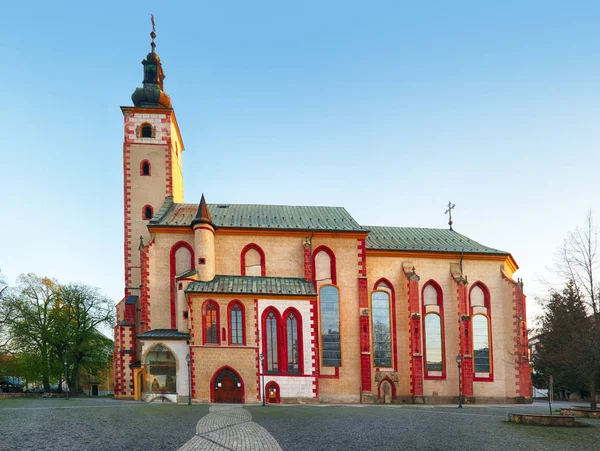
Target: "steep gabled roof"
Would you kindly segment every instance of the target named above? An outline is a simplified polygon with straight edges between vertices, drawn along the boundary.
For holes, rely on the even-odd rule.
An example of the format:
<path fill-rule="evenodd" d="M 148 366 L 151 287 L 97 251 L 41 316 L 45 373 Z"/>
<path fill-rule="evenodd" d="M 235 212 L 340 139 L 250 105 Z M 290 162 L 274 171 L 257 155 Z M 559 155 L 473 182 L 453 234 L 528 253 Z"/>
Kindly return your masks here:
<path fill-rule="evenodd" d="M 366 227 L 370 232 L 366 240 L 366 245 L 367 249 L 378 250 L 385 250 L 433 252 L 441 252 L 475 254 L 509 255 L 509 253 L 482 245 L 455 231 L 442 229 L 395 227 L 368 226 Z"/>
<path fill-rule="evenodd" d="M 239 228 L 320 231 L 351 232 L 367 232 L 365 228 L 359 225 L 344 207 L 302 206 L 263 205 L 243 204 L 206 204 L 208 215 L 214 225 L 219 228 Z M 155 216 L 150 222 L 150 226 L 191 226 L 198 214 L 202 215 L 201 210 L 197 204 L 175 204 L 169 196 Z"/>

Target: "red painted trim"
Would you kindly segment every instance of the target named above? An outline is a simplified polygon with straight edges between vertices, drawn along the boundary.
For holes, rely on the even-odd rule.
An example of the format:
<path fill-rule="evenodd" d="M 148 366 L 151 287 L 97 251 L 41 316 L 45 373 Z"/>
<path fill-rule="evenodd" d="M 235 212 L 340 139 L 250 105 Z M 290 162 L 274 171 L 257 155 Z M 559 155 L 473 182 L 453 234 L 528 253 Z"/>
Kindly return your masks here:
<path fill-rule="evenodd" d="M 260 246 L 255 243 L 250 243 L 243 248 L 241 252 L 240 257 L 241 275 L 246 277 L 246 268 L 245 259 L 247 252 L 253 249 L 259 253 L 261 261 L 261 276 L 264 277 L 266 276 L 266 259 L 265 254 L 263 250 Z"/>
<path fill-rule="evenodd" d="M 398 371 L 398 353 L 397 338 L 396 315 L 396 305 L 395 290 L 393 285 L 386 277 L 382 277 L 375 283 L 373 287 L 373 291 L 376 291 L 379 284 L 383 282 L 388 286 L 391 292 L 391 296 L 392 328 L 392 340 L 394 356 L 393 361 L 393 366 L 395 371 Z"/>
<path fill-rule="evenodd" d="M 282 360 L 284 365 L 283 369 L 285 373 L 292 375 L 299 374 L 304 374 L 304 362 L 303 345 L 302 322 L 302 317 L 299 311 L 295 308 L 289 306 L 284 312 L 282 316 L 283 328 L 284 335 L 282 340 L 284 344 L 283 349 L 284 358 Z M 298 342 L 298 373 L 290 373 L 288 370 L 288 351 L 289 349 L 287 323 L 287 319 L 290 313 L 294 313 L 297 322 Z"/>
<path fill-rule="evenodd" d="M 170 289 L 170 306 L 171 328 L 176 329 L 177 328 L 176 321 L 176 260 L 175 258 L 176 252 L 179 248 L 184 247 L 190 251 L 190 266 L 193 270 L 194 266 L 194 251 L 192 246 L 188 243 L 184 241 L 179 241 L 172 246 L 170 252 L 170 277 L 169 281 Z"/>
<path fill-rule="evenodd" d="M 277 374 L 286 373 L 281 369 L 285 369 L 284 363 L 282 358 L 283 344 L 282 335 L 284 331 L 281 322 L 281 317 L 278 310 L 271 306 L 264 310 L 261 317 L 262 341 L 262 350 L 264 358 L 262 370 L 264 374 Z M 267 334 L 266 333 L 266 319 L 269 313 L 273 312 L 276 320 L 277 339 L 278 367 L 278 371 L 274 372 L 268 372 Z"/>
<path fill-rule="evenodd" d="M 210 385 L 210 403 L 214 403 L 214 388 L 216 378 L 220 372 L 227 369 L 232 371 L 236 375 L 240 381 L 241 385 L 242 397 L 242 404 L 246 403 L 245 402 L 245 385 L 243 379 L 239 373 L 233 368 L 227 365 L 221 367 L 215 372 L 211 378 Z"/>
<path fill-rule="evenodd" d="M 236 299 L 235 299 L 228 303 L 227 310 L 227 320 L 229 333 L 228 334 L 228 345 L 233 346 L 246 346 L 246 332 L 245 309 L 243 303 Z M 231 313 L 234 306 L 239 306 L 241 312 L 242 334 L 242 344 L 232 344 L 232 332 L 233 331 L 231 318 L 232 319 Z"/>
<path fill-rule="evenodd" d="M 435 280 L 431 279 L 422 286 L 421 295 L 423 330 L 423 355 L 424 377 L 427 380 L 446 380 L 446 366 L 445 331 L 445 322 L 443 298 L 443 291 L 440 285 Z M 437 296 L 437 304 L 439 308 L 439 312 L 433 314 L 438 314 L 440 318 L 442 355 L 442 376 L 429 376 L 427 369 L 427 354 L 426 331 L 425 325 L 426 307 L 424 300 L 424 292 L 427 286 L 431 285 L 436 290 Z"/>
<path fill-rule="evenodd" d="M 212 345 L 219 346 L 220 344 L 219 336 L 220 322 L 220 311 L 219 304 L 215 301 L 211 299 L 207 299 L 202 305 L 202 343 L 205 345 Z M 216 305 L 216 323 L 217 337 L 218 343 L 207 343 L 206 332 L 207 334 L 206 327 L 206 308 L 211 304 Z"/>
<path fill-rule="evenodd" d="M 140 176 L 151 176 L 151 163 L 146 159 L 145 159 L 140 162 Z M 147 164 L 148 166 L 148 174 L 144 174 L 144 164 Z"/>
<path fill-rule="evenodd" d="M 386 376 L 379 382 L 378 387 L 378 391 L 377 396 L 380 401 L 382 400 L 381 391 L 382 383 L 387 380 L 390 384 L 392 388 L 392 403 L 396 403 L 396 390 L 395 383 L 387 376 Z"/>
<path fill-rule="evenodd" d="M 278 383 L 274 381 L 269 381 L 265 386 L 265 390 L 266 402 L 269 403 L 275 403 L 279 404 L 280 402 L 280 387 Z M 269 394 L 271 390 L 271 388 L 274 388 L 276 392 L 276 396 L 274 399 L 270 398 Z"/>
<path fill-rule="evenodd" d="M 315 284 L 317 283 L 316 276 L 316 265 L 315 260 L 318 253 L 322 251 L 326 253 L 330 256 L 330 262 L 331 282 L 332 286 L 337 284 L 336 269 L 336 259 L 335 255 L 331 249 L 325 245 L 321 245 L 313 251 L 312 260 L 313 276 L 313 280 Z"/>
<path fill-rule="evenodd" d="M 257 400 L 261 400 L 261 372 L 260 357 L 261 349 L 259 345 L 259 329 L 258 306 L 258 299 L 254 299 L 254 325 L 255 347 L 256 351 L 255 354 L 256 374 L 256 378 Z"/>
<path fill-rule="evenodd" d="M 312 323 L 312 326 L 310 334 L 311 343 L 312 359 L 311 359 L 313 382 L 313 393 L 316 399 L 318 398 L 319 392 L 318 376 L 319 372 L 319 356 L 318 333 L 318 322 L 317 303 L 315 299 L 310 302 L 310 315 L 309 319 Z"/>
<path fill-rule="evenodd" d="M 473 331 L 472 322 L 474 315 L 474 310 L 471 304 L 471 294 L 473 289 L 477 286 L 484 292 L 484 302 L 486 310 L 486 315 L 488 319 L 488 327 L 489 335 L 488 339 L 489 345 L 489 354 L 491 370 L 489 377 L 486 378 L 476 377 L 473 347 L 473 341 L 471 338 L 471 349 L 468 350 L 472 356 L 472 360 L 473 382 L 494 382 L 494 371 L 495 369 L 493 359 L 493 335 L 492 322 L 491 301 L 490 292 L 487 286 L 481 281 L 474 282 L 469 290 L 468 300 L 469 312 L 470 310 L 471 325 L 470 330 Z"/>

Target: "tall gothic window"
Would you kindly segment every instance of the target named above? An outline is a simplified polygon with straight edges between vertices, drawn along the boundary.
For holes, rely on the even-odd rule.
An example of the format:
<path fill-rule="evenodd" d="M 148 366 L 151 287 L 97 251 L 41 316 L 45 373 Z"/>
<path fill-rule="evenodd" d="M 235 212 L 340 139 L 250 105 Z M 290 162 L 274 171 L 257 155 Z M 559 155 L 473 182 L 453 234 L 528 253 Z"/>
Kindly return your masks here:
<path fill-rule="evenodd" d="M 235 345 L 241 345 L 245 344 L 244 333 L 244 313 L 242 305 L 236 301 L 231 301 L 229 308 L 229 322 L 230 340 L 230 344 Z"/>
<path fill-rule="evenodd" d="M 287 359 L 287 373 L 301 373 L 301 331 L 298 329 L 301 327 L 299 314 L 295 311 L 291 311 L 285 316 L 286 326 L 286 339 L 287 351 L 286 355 Z"/>
<path fill-rule="evenodd" d="M 473 315 L 472 325 L 473 323 L 473 330 L 472 334 L 473 338 L 473 350 L 474 372 L 477 373 L 491 373 L 489 334 L 489 325 L 488 318 L 482 314 Z"/>
<path fill-rule="evenodd" d="M 266 372 L 271 373 L 275 373 L 279 372 L 279 351 L 278 328 L 279 323 L 278 316 L 273 310 L 267 312 L 264 322 L 266 355 L 265 354 L 265 360 Z"/>
<path fill-rule="evenodd" d="M 472 318 L 471 322 L 472 328 L 472 348 L 474 381 L 493 381 L 493 363 L 491 323 L 491 307 L 489 291 L 482 283 L 478 282 L 471 288 L 469 301 Z"/>
<path fill-rule="evenodd" d="M 391 326 L 390 303 L 390 297 L 388 293 L 384 291 L 375 291 L 372 295 L 372 301 L 371 305 L 372 315 L 373 343 L 374 367 L 392 367 L 391 337 Z"/>
<path fill-rule="evenodd" d="M 321 333 L 321 345 L 322 365 L 328 367 L 337 367 L 341 366 L 341 353 L 340 320 L 339 297 L 339 291 L 336 286 L 328 285 L 321 288 L 320 293 Z"/>
<path fill-rule="evenodd" d="M 219 312 L 218 305 L 212 301 L 208 301 L 205 306 L 203 314 L 204 336 L 204 344 L 219 344 Z"/>
<path fill-rule="evenodd" d="M 424 334 L 425 374 L 426 379 L 439 379 L 445 377 L 445 350 L 443 320 L 443 297 L 441 287 L 434 281 L 429 281 L 424 285 L 422 297 L 423 301 Z"/>

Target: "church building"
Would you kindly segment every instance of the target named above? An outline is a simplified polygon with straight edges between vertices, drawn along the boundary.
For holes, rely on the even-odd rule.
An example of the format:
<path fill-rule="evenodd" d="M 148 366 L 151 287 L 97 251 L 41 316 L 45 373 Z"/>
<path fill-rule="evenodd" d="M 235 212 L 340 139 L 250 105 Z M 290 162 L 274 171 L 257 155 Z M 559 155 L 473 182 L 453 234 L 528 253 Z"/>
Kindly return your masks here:
<path fill-rule="evenodd" d="M 185 204 L 183 188 L 183 140 L 170 98 L 165 92 L 162 62 L 155 51 L 153 30 L 151 50 L 143 61 L 143 87 L 134 90 L 131 106 L 123 106 L 124 234 L 125 287 L 123 300 L 118 303 L 114 358 L 114 389 L 116 398 L 175 401 L 247 403 L 420 403 L 457 402 L 460 393 L 465 402 L 525 402 L 531 399 L 525 303 L 522 281 L 512 278 L 518 266 L 510 253 L 483 245 L 451 229 L 363 226 L 343 207 L 229 204 L 226 199 L 207 199 L 197 193 L 196 201 Z"/>

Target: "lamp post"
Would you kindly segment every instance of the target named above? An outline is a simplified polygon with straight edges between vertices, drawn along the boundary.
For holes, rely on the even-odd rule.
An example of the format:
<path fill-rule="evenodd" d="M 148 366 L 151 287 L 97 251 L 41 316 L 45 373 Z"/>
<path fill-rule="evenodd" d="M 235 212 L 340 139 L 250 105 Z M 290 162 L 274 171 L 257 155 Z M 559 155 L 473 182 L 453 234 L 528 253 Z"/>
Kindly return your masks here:
<path fill-rule="evenodd" d="M 462 393 L 461 374 L 461 369 L 462 357 L 460 353 L 460 351 L 457 355 L 456 360 L 458 368 L 458 408 L 462 408 Z"/>
<path fill-rule="evenodd" d="M 264 377 L 264 364 L 263 366 L 264 357 L 263 353 L 260 353 L 259 359 L 260 357 L 261 373 L 261 380 L 262 400 L 262 404 L 263 408 L 266 404 L 265 403 L 265 396 Z"/>
<path fill-rule="evenodd" d="M 188 386 L 189 384 L 188 391 L 188 405 L 192 405 L 192 390 L 191 369 L 191 359 L 190 354 L 189 352 L 186 356 L 187 365 L 188 369 Z"/>
<path fill-rule="evenodd" d="M 66 400 L 70 399 L 69 398 L 69 392 L 67 372 L 67 363 L 68 362 L 64 361 L 65 380 L 66 394 Z"/>

